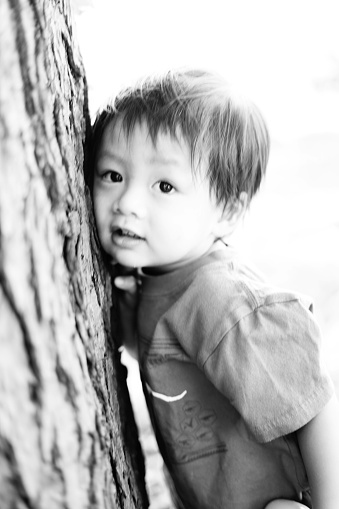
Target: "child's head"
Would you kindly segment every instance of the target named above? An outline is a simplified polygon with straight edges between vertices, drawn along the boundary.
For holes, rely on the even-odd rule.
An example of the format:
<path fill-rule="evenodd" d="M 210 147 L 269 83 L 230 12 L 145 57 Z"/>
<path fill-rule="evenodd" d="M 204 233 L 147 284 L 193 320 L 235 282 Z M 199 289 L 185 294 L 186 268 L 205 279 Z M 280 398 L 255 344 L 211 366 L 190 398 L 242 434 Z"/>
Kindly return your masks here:
<path fill-rule="evenodd" d="M 180 133 L 188 144 L 192 160 L 192 169 L 196 171 L 201 161 L 206 161 L 211 190 L 215 193 L 218 202 L 230 209 L 242 192 L 247 193 L 247 205 L 259 188 L 265 173 L 268 160 L 270 143 L 266 124 L 258 108 L 251 102 L 243 98 L 235 91 L 217 74 L 199 70 L 170 72 L 159 77 L 151 77 L 139 82 L 133 87 L 125 89 L 98 113 L 93 130 L 93 154 L 95 158 L 104 130 L 108 124 L 121 119 L 128 136 L 138 122 L 145 121 L 152 139 L 156 141 L 159 131 L 167 132 L 175 138 Z"/>
<path fill-rule="evenodd" d="M 269 140 L 265 123 L 256 107 L 236 96 L 219 77 L 203 71 L 190 71 L 173 73 L 143 81 L 135 87 L 124 91 L 98 115 L 94 126 L 92 155 L 94 159 L 93 193 L 96 219 L 102 246 L 115 260 L 124 265 L 148 267 L 165 271 L 203 254 L 218 236 L 223 236 L 223 224 L 232 222 L 249 202 L 259 187 L 266 168 L 269 148 Z"/>

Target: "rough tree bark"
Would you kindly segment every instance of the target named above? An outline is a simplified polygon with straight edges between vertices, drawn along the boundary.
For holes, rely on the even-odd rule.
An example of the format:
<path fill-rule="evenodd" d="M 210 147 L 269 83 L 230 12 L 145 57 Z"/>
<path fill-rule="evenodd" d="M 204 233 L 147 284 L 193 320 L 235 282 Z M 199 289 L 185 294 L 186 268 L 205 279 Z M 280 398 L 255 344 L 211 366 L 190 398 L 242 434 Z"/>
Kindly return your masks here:
<path fill-rule="evenodd" d="M 81 58 L 73 38 L 70 8 L 66 0 L 0 0 L 0 35 L 1 39 L 0 122 L 1 149 L 0 174 L 0 509 L 113 508 L 142 508 L 148 505 L 144 484 L 144 467 L 125 383 L 126 374 L 121 364 L 117 345 L 112 340 L 112 301 L 109 279 L 101 261 L 93 225 L 90 196 L 84 184 L 83 173 L 84 150 L 89 123 L 86 84 Z"/>

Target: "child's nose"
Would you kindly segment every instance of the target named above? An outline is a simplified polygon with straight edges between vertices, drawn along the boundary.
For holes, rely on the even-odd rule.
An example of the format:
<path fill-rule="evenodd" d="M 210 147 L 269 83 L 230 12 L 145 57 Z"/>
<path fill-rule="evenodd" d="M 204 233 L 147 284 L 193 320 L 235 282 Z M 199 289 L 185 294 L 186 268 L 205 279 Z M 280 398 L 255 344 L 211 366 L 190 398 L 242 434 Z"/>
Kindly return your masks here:
<path fill-rule="evenodd" d="M 120 196 L 114 204 L 114 209 L 119 213 L 127 216 L 130 215 L 134 215 L 139 217 L 143 216 L 144 212 L 145 202 L 145 194 L 139 186 L 133 185 L 128 185 L 123 191 Z"/>

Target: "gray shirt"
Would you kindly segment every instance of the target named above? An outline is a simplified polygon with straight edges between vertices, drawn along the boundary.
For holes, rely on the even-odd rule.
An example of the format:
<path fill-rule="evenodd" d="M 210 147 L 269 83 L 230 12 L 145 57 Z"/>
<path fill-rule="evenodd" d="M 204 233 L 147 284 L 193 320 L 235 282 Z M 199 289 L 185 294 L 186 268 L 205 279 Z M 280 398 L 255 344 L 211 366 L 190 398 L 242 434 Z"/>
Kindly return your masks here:
<path fill-rule="evenodd" d="M 261 509 L 274 498 L 289 498 L 310 505 L 307 500 L 308 483 L 295 432 L 317 415 L 333 394 L 333 385 L 321 362 L 319 329 L 311 312 L 311 303 L 303 297 L 273 288 L 238 258 L 234 251 L 226 246 L 172 273 L 153 277 L 143 277 L 138 320 L 140 368 L 147 402 L 160 449 L 173 485 L 178 505 L 187 509 Z"/>

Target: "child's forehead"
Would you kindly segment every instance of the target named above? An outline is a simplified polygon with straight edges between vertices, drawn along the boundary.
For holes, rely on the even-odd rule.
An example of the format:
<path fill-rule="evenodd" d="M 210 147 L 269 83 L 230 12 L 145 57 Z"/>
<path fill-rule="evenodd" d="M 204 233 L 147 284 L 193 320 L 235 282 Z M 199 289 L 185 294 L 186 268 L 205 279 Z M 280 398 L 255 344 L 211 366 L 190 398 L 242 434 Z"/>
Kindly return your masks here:
<path fill-rule="evenodd" d="M 151 146 L 155 152 L 168 152 L 174 150 L 179 150 L 191 158 L 191 149 L 189 141 L 184 136 L 179 125 L 174 131 L 163 125 L 157 125 L 155 130 L 154 125 L 149 125 L 145 119 L 138 120 L 132 124 L 126 124 L 123 117 L 119 117 L 110 121 L 106 126 L 103 132 L 102 143 L 101 148 L 109 146 L 113 146 L 117 148 L 125 148 L 127 149 L 136 144 L 143 144 L 146 146 Z"/>
<path fill-rule="evenodd" d="M 104 132 L 104 136 L 107 135 L 113 138 L 117 141 L 129 141 L 135 137 L 142 136 L 146 139 L 151 140 L 155 147 L 163 140 L 169 141 L 180 144 L 189 146 L 189 141 L 184 136 L 180 126 L 176 126 L 173 128 L 168 127 L 165 123 L 150 124 L 145 117 L 136 120 L 132 123 L 128 123 L 124 117 L 125 116 L 119 116 L 111 120 L 105 128 Z"/>

